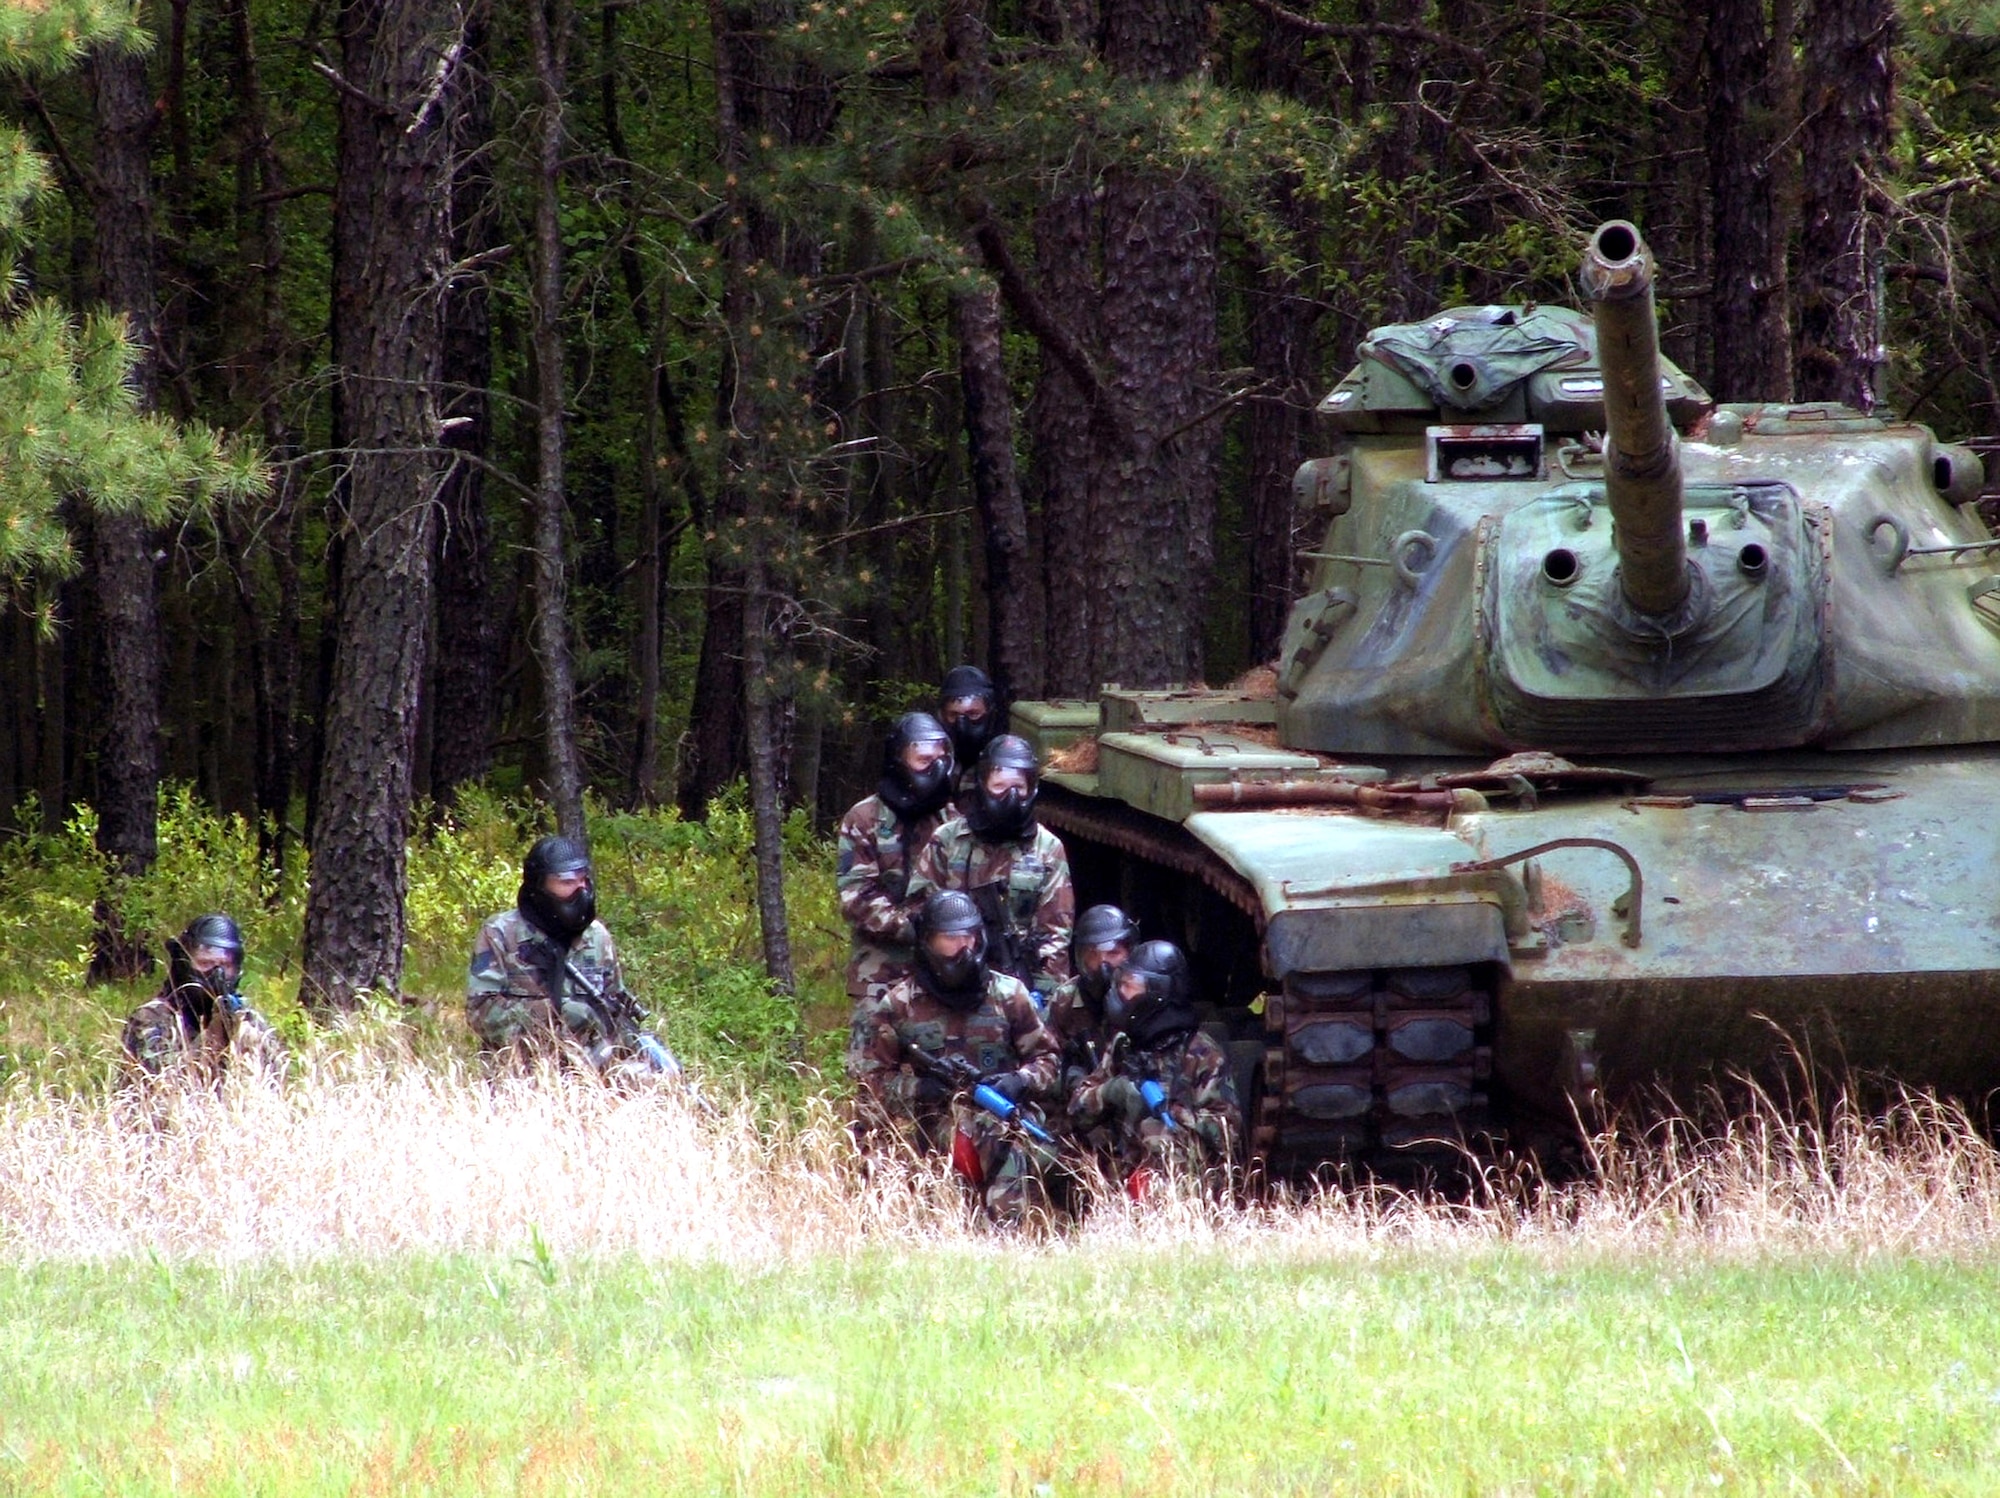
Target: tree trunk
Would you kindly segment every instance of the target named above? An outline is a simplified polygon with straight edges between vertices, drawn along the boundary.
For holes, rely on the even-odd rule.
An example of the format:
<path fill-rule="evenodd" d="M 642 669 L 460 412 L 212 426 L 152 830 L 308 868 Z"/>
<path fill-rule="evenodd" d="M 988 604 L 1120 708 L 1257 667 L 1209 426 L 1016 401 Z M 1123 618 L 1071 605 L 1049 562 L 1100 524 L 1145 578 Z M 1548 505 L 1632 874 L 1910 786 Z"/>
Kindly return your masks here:
<path fill-rule="evenodd" d="M 431 795 L 439 803 L 449 805 L 460 787 L 490 773 L 500 715 L 499 684 L 504 624 L 496 598 L 491 520 L 487 511 L 484 463 L 493 449 L 489 393 L 493 370 L 490 273 L 484 260 L 498 245 L 493 197 L 493 89 L 488 73 L 487 18 L 476 9 L 467 25 L 467 62 L 455 78 L 451 149 L 453 166 L 451 255 L 458 270 L 445 293 L 443 362 L 445 446 L 460 457 L 448 466 L 441 491 L 437 571 L 436 658 L 432 704 Z"/>
<path fill-rule="evenodd" d="M 1714 360 L 1708 385 L 1719 400 L 1789 400 L 1792 385 L 1786 257 L 1788 208 L 1786 154 L 1791 131 L 1789 65 L 1792 24 L 1791 0 L 1756 0 L 1711 0 L 1705 48 L 1709 76 L 1707 145 L 1714 216 Z"/>
<path fill-rule="evenodd" d="M 537 384 L 537 477 L 535 507 L 536 609 L 533 632 L 535 653 L 542 680 L 542 716 L 548 766 L 548 786 L 561 835 L 584 841 L 583 779 L 576 732 L 574 672 L 570 650 L 565 551 L 565 364 L 563 263 L 560 219 L 569 10 L 568 0 L 531 0 L 528 7 L 531 48 L 539 96 L 538 153 L 534 208 L 533 335 Z"/>
<path fill-rule="evenodd" d="M 155 556 L 160 546 L 150 526 L 134 515 L 98 514 L 89 524 L 91 568 L 99 630 L 97 654 L 103 687 L 98 716 L 97 844 L 122 879 L 142 875 L 157 855 L 157 799 L 161 774 L 164 649 Z M 103 52 L 93 58 L 97 161 L 91 180 L 98 279 L 103 300 L 124 317 L 140 354 L 130 378 L 141 409 L 157 405 L 158 318 L 150 147 L 155 112 L 143 55 Z M 114 896 L 97 901 L 89 977 L 98 982 L 132 978 L 151 966 L 146 933 L 125 931 Z"/>
<path fill-rule="evenodd" d="M 1014 459 L 1012 397 L 1003 357 L 999 291 L 995 286 L 952 294 L 951 309 L 959 351 L 966 434 L 973 493 L 981 522 L 990 612 L 990 661 L 1002 701 L 1038 696 L 1043 689 L 1036 646 L 1041 607 L 1039 580 L 1035 575 L 1027 519 Z"/>
<path fill-rule="evenodd" d="M 741 517 L 741 545 L 729 542 L 742 583 L 739 648 L 742 652 L 742 696 L 753 821 L 757 900 L 767 976 L 780 993 L 796 992 L 785 898 L 781 762 L 773 703 L 771 599 L 766 556 L 768 481 L 752 471 L 770 460 L 759 442 L 767 434 L 757 379 L 762 340 L 750 278 L 761 266 L 751 222 L 755 211 L 744 196 L 732 192 L 727 204 L 728 225 L 721 237 L 724 262 L 723 320 L 727 337 L 718 410 L 725 446 L 723 487 L 716 513 Z M 725 0 L 711 0 L 720 165 L 728 181 L 738 182 L 745 164 L 745 110 L 759 107 L 742 99 L 740 91 L 757 86 L 759 28 L 733 13 Z M 714 636 L 718 621 L 711 615 L 707 634 Z"/>
<path fill-rule="evenodd" d="M 1886 351 L 1882 324 L 1885 224 L 1870 200 L 1886 170 L 1894 94 L 1893 51 L 1898 15 L 1892 0 L 1815 0 L 1806 19 L 1803 69 L 1801 237 L 1798 282 L 1797 396 L 1802 399 L 1840 401 L 1867 413 L 1879 402 Z"/>
<path fill-rule="evenodd" d="M 1092 561 L 1094 528 L 1101 523 L 1090 478 L 1098 444 L 1115 440 L 1092 395 L 1044 341 L 1038 379 L 1027 411 L 1033 446 L 1033 471 L 1042 531 L 1043 593 L 1046 610 L 1044 691 L 1055 697 L 1094 698 L 1107 678 L 1096 675 L 1089 647 L 1099 594 Z M 1041 296 L 1048 313 L 1090 348 L 1098 344 L 1096 256 L 1098 209 L 1090 193 L 1072 193 L 1045 203 L 1035 217 L 1034 235 Z"/>
<path fill-rule="evenodd" d="M 238 276 L 259 427 L 275 472 L 269 511 L 247 523 L 232 516 L 223 526 L 224 541 L 235 577 L 240 616 L 251 642 L 255 730 L 255 799 L 260 853 L 282 866 L 288 844 L 287 828 L 295 776 L 297 707 L 302 651 L 300 556 L 302 548 L 298 438 L 282 404 L 291 366 L 283 284 L 286 248 L 280 206 L 286 183 L 271 132 L 248 0 L 231 0 L 226 9 L 232 39 L 237 143 Z M 276 597 L 268 613 L 259 598 L 254 556 L 261 549 L 269 554 Z"/>
<path fill-rule="evenodd" d="M 438 393 L 442 359 L 442 298 L 451 227 L 450 82 L 463 57 L 463 11 L 450 0 L 348 0 L 341 13 L 334 245 L 333 349 L 341 383 L 336 443 L 346 451 L 335 511 L 344 550 L 306 926 L 302 993 L 316 1010 L 352 1007 L 364 990 L 399 993 L 406 926 L 406 853 L 418 700 L 431 598 L 431 548 L 440 463 Z"/>
<path fill-rule="evenodd" d="M 1044 378 L 1033 408 L 1048 584 L 1047 690 L 1063 695 L 1090 695 L 1107 680 L 1149 688 L 1197 678 L 1203 666 L 1202 622 L 1211 567 L 1220 434 L 1215 406 L 1217 212 L 1210 193 L 1197 177 L 1115 162 L 1104 168 L 1099 191 L 1049 202 L 1037 216 L 1036 239 L 1043 284 L 1035 334 L 1044 346 Z M 1122 80 L 1143 85 L 1178 83 L 1202 70 L 1208 35 L 1207 9 L 1191 0 L 1112 0 L 1103 7 L 1101 58 Z"/>

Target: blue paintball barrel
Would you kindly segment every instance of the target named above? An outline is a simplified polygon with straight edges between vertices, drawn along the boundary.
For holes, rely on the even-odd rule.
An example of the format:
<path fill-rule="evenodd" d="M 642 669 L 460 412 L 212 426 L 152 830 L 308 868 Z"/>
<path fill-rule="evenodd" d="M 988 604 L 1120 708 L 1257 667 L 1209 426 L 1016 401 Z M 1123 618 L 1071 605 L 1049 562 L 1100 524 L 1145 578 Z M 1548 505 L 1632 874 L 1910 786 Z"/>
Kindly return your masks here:
<path fill-rule="evenodd" d="M 1167 1097 L 1164 1087 L 1157 1079 L 1147 1078 L 1140 1083 L 1140 1093 L 1150 1113 L 1163 1124 L 1168 1131 L 1177 1131 L 1179 1127 L 1172 1118 L 1167 1105 Z"/>
<path fill-rule="evenodd" d="M 674 1077 L 681 1076 L 682 1070 L 677 1060 L 662 1042 L 654 1036 L 644 1031 L 636 1031 L 634 1042 L 634 1047 L 653 1072 Z"/>
<path fill-rule="evenodd" d="M 975 1103 L 1004 1121 L 1014 1123 L 1033 1140 L 1046 1145 L 1055 1146 L 1054 1138 L 1014 1103 L 988 1084 L 980 1081 L 970 1091 Z"/>

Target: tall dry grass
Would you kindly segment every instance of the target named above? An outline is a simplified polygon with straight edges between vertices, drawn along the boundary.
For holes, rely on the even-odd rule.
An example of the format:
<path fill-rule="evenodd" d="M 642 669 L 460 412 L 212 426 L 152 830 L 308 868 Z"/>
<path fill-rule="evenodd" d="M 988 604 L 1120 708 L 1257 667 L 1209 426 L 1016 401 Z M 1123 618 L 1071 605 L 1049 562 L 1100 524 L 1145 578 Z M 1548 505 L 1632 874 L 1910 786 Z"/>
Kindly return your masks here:
<path fill-rule="evenodd" d="M 155 1255 L 229 1260 L 421 1253 L 626 1255 L 753 1266 L 885 1246 L 1090 1247 L 1139 1242 L 1284 1255 L 1362 1254 L 1408 1247 L 1449 1251 L 1513 1245 L 1544 1254 L 1974 1253 L 2000 1245 L 2000 1156 L 1958 1109 L 1916 1095 L 1875 1116 L 1837 1099 L 1803 1108 L 1765 1094 L 1707 1124 L 1676 1116 L 1640 1129 L 1607 1126 L 1589 1142 L 1595 1170 L 1572 1184 L 1552 1185 L 1527 1166 L 1487 1165 L 1469 1194 L 1373 1188 L 1272 1193 L 1254 1202 L 1219 1203 L 1187 1190 L 1136 1207 L 1111 1193 L 1079 1226 L 1009 1241 L 968 1216 L 951 1178 L 936 1164 L 901 1160 L 860 1167 L 836 1102 L 823 1099 L 774 1124 L 747 1100 L 698 1112 L 673 1094 L 624 1095 L 563 1074 L 495 1082 L 386 1051 L 326 1049 L 310 1056 L 282 1088 L 245 1080 L 216 1093 L 80 1096 L 18 1082 L 0 1098 L 0 1255 L 15 1262 Z"/>

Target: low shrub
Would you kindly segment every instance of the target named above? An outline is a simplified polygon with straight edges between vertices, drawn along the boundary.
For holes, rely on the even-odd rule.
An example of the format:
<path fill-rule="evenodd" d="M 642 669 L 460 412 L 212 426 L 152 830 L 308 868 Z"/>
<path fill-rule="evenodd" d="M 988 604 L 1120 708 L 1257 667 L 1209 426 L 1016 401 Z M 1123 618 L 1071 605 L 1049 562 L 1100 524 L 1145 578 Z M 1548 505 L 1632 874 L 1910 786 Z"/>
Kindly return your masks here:
<path fill-rule="evenodd" d="M 797 813 L 787 825 L 787 898 L 801 993 L 783 997 L 766 979 L 755 903 L 752 822 L 741 793 L 720 797 L 704 822 L 685 821 L 672 808 L 642 812 L 589 808 L 601 912 L 619 944 L 629 985 L 646 1002 L 667 1042 L 698 1066 L 795 1093 L 802 1076 L 837 1059 L 846 1009 L 839 975 L 846 945 L 832 881 L 833 851 Z M 129 930 L 144 934 L 156 951 L 195 914 L 225 909 L 242 923 L 248 948 L 244 992 L 292 1042 L 304 1041 L 312 1026 L 296 1000 L 309 862 L 299 849 L 281 863 L 260 850 L 256 829 L 242 816 L 215 812 L 183 785 L 161 792 L 158 861 L 144 877 L 120 883 L 95 845 L 96 815 L 81 806 L 57 832 L 0 840 L 0 1068 L 77 1081 L 102 1076 L 114 1056 L 120 1019 L 158 980 L 85 988 L 95 902 L 113 899 Z M 524 850 L 550 827 L 546 807 L 472 787 L 447 811 L 425 807 L 409 849 L 404 1002 L 375 1005 L 376 1019 L 397 1019 L 417 1049 L 447 1056 L 469 1054 L 473 1044 L 461 1018 L 465 961 L 479 923 L 514 903 Z M 29 808 L 17 823 L 40 825 Z"/>

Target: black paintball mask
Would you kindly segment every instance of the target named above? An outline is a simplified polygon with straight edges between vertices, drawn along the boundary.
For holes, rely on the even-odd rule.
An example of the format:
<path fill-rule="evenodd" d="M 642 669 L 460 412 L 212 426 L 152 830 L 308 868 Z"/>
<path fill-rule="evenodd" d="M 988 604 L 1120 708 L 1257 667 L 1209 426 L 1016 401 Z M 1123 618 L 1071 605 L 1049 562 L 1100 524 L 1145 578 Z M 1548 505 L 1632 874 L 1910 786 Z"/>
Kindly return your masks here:
<path fill-rule="evenodd" d="M 904 823 L 921 821 L 944 808 L 951 798 L 956 765 L 951 748 L 951 737 L 942 723 L 930 713 L 912 712 L 898 719 L 885 741 L 882 773 L 876 793 Z M 912 770 L 905 761 L 906 752 L 916 745 L 931 745 L 943 750 L 942 756 L 922 771 Z"/>
<path fill-rule="evenodd" d="M 938 891 L 927 899 L 917 919 L 916 974 L 920 985 L 940 1003 L 949 1008 L 968 1012 L 978 1006 L 985 992 L 987 973 L 985 924 L 975 902 L 962 891 Z M 933 936 L 974 934 L 973 945 L 957 956 L 943 957 L 931 948 Z"/>
<path fill-rule="evenodd" d="M 940 693 L 940 719 L 951 736 L 956 762 L 961 765 L 975 764 L 986 745 L 1000 732 L 1001 715 L 997 688 L 986 672 L 976 666 L 962 665 L 950 669 L 944 677 Z"/>
<path fill-rule="evenodd" d="M 517 897 L 517 910 L 531 925 L 566 949 L 588 928 L 595 917 L 594 883 L 589 882 L 566 899 L 559 899 L 545 887 L 550 876 L 580 874 L 590 881 L 592 867 L 587 849 L 576 840 L 560 836 L 547 836 L 534 843 L 524 863 L 522 881 Z"/>
<path fill-rule="evenodd" d="M 1105 1000 L 1105 1021 L 1114 1031 L 1124 1032 L 1137 1047 L 1153 1047 L 1194 1030 L 1199 1022 L 1193 1004 L 1193 973 L 1184 952 L 1172 942 L 1157 940 L 1141 943 L 1115 974 Z"/>
<path fill-rule="evenodd" d="M 968 826 L 980 840 L 992 843 L 1018 841 L 1032 835 L 1035 829 L 1033 814 L 1039 783 L 1039 763 L 1033 748 L 1019 736 L 1003 735 L 991 741 L 980 756 L 975 785 L 961 803 Z M 989 789 L 989 781 L 998 770 L 1018 771 L 1025 785 L 1009 787 L 997 793 Z"/>
<path fill-rule="evenodd" d="M 1110 904 L 1099 904 L 1086 909 L 1078 918 L 1071 941 L 1072 965 L 1080 991 L 1091 1009 L 1101 1015 L 1114 972 L 1114 964 L 1106 959 L 1094 972 L 1087 969 L 1084 959 L 1086 951 L 1122 948 L 1129 949 L 1138 938 L 1138 925 L 1121 908 Z"/>
<path fill-rule="evenodd" d="M 170 980 L 175 997 L 207 1016 L 216 1002 L 234 994 L 241 979 L 244 950 L 242 935 L 237 923 L 226 914 L 211 913 L 192 920 L 180 935 L 167 941 Z"/>

